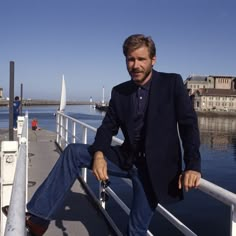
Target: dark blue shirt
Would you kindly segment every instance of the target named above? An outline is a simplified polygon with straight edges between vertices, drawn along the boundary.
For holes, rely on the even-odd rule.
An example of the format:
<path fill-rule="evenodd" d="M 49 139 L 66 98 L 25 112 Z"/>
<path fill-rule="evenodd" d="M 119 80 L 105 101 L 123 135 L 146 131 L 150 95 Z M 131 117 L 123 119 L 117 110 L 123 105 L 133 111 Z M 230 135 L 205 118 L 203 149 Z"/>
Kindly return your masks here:
<path fill-rule="evenodd" d="M 147 107 L 149 95 L 150 86 L 151 84 L 151 80 L 149 80 L 145 85 L 141 86 L 137 86 L 137 88 L 136 92 L 133 97 L 134 101 L 135 110 L 134 119 L 134 127 L 135 141 L 135 145 L 137 150 L 143 150 L 144 138 L 144 129 L 145 115 Z"/>

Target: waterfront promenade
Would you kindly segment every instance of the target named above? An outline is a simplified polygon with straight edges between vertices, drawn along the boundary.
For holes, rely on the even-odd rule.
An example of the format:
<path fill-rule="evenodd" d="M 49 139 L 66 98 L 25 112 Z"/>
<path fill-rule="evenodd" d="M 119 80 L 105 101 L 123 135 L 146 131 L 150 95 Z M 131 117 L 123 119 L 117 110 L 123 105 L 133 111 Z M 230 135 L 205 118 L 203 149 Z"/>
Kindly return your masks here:
<path fill-rule="evenodd" d="M 80 182 L 76 181 L 67 197 L 63 206 L 56 216 L 56 220 L 52 221 L 47 232 L 46 232 L 45 236 L 78 236 L 76 235 L 85 236 L 95 236 L 116 235 L 108 225 L 104 217 L 97 207 L 95 207 L 93 200 L 84 190 L 81 186 Z M 59 151 L 55 144 L 55 133 L 45 130 L 39 130 L 35 131 L 29 130 L 29 164 L 28 195 L 29 199 L 48 174 L 59 156 Z M 0 145 L 2 140 L 8 140 L 8 129 L 0 129 Z"/>

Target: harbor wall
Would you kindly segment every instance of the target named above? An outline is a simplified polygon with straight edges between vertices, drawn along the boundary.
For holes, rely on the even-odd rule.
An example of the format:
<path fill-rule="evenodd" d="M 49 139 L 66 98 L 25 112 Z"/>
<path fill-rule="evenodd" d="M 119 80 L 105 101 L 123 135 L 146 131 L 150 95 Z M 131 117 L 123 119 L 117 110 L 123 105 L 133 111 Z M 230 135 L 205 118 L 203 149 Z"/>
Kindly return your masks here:
<path fill-rule="evenodd" d="M 23 100 L 22 104 L 24 105 L 22 106 L 28 106 L 45 105 L 59 105 L 60 103 L 60 101 L 56 100 L 47 100 L 37 99 L 33 99 L 31 100 Z M 92 105 L 96 104 L 94 102 L 84 101 L 67 101 L 67 105 Z M 8 106 L 9 104 L 9 100 L 0 100 L 0 106 Z"/>

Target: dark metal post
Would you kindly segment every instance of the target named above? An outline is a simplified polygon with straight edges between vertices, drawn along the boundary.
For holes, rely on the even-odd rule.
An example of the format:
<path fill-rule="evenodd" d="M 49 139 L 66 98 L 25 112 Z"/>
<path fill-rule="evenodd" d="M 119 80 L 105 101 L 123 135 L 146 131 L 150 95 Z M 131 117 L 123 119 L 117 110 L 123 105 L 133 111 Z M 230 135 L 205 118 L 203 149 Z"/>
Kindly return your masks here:
<path fill-rule="evenodd" d="M 20 97 L 21 95 L 20 102 L 21 100 L 20 112 L 20 116 L 22 116 L 23 112 L 22 114 L 23 100 L 23 85 L 21 82 L 21 93 Z"/>
<path fill-rule="evenodd" d="M 14 62 L 12 61 L 10 61 L 10 77 L 9 94 L 9 141 L 13 141 L 14 140 L 13 125 L 13 109 L 14 93 Z"/>

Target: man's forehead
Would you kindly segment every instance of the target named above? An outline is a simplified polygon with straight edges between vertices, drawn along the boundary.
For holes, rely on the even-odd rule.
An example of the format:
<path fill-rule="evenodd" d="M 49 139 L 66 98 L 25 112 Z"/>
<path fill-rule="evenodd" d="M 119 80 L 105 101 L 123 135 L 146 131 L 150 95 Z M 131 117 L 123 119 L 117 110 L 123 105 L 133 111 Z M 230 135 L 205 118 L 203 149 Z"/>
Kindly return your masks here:
<path fill-rule="evenodd" d="M 136 54 L 140 54 L 144 55 L 145 54 L 149 54 L 149 50 L 148 47 L 144 46 L 136 48 L 134 48 L 129 50 L 127 54 L 127 56 L 133 55 Z"/>

